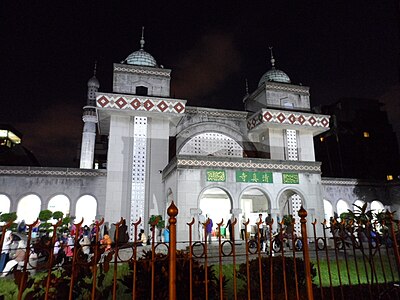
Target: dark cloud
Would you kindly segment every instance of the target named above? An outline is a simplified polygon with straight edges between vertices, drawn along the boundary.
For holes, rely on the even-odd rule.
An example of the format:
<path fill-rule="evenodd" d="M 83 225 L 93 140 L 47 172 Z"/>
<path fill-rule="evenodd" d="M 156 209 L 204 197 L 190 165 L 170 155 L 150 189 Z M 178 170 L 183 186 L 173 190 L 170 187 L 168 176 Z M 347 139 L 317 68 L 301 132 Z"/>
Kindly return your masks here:
<path fill-rule="evenodd" d="M 240 55 L 234 44 L 233 36 L 220 33 L 203 36 L 194 47 L 184 54 L 181 60 L 176 64 L 180 67 L 174 69 L 173 80 L 171 85 L 172 94 L 186 99 L 197 99 L 208 95 L 217 89 L 231 75 L 239 71 L 241 62 Z M 191 105 L 194 104 L 192 100 Z"/>
<path fill-rule="evenodd" d="M 32 121 L 15 123 L 15 128 L 23 133 L 22 145 L 29 149 L 44 166 L 57 166 L 61 167 L 68 166 L 78 166 L 78 162 L 74 162 L 77 152 L 77 147 L 80 142 L 83 125 L 81 117 L 81 108 L 75 104 L 65 103 L 58 103 L 43 110 L 37 115 L 37 119 Z"/>

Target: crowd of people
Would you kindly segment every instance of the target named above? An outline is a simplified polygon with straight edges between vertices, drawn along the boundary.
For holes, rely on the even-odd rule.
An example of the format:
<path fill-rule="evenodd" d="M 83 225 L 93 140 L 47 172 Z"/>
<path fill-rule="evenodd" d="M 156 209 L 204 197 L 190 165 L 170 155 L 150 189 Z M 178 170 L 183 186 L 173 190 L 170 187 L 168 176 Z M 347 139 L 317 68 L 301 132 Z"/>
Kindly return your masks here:
<path fill-rule="evenodd" d="M 98 227 L 93 223 L 79 228 L 79 232 L 74 224 L 67 228 L 65 228 L 55 236 L 53 245 L 53 231 L 44 231 L 39 224 L 32 229 L 30 249 L 29 255 L 26 254 L 27 247 L 26 243 L 27 237 L 27 229 L 25 224 L 22 220 L 14 231 L 9 230 L 5 231 L 2 246 L 0 257 L 0 277 L 6 276 L 15 268 L 22 267 L 26 258 L 29 258 L 27 268 L 32 274 L 41 262 L 46 264 L 52 251 L 54 265 L 62 264 L 72 259 L 74 247 L 76 246 L 80 248 L 79 255 L 81 259 L 89 261 L 93 254 L 93 250 L 97 240 L 100 247 L 105 252 L 110 251 L 115 244 L 122 245 L 129 241 L 129 236 L 125 220 L 124 219 L 117 229 L 114 223 L 110 226 L 106 223 Z M 97 232 L 96 232 L 99 227 L 99 233 L 96 238 Z M 77 242 L 74 241 L 77 236 L 78 238 Z"/>

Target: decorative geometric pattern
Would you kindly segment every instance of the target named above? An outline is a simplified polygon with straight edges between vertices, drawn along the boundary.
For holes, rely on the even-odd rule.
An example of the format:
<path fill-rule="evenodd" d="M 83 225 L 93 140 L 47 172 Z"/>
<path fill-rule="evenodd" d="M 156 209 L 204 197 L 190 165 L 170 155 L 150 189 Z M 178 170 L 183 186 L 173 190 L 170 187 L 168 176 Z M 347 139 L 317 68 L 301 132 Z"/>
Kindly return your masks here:
<path fill-rule="evenodd" d="M 296 130 L 288 129 L 286 131 L 285 129 L 286 135 L 286 155 L 288 160 L 298 160 L 298 153 L 297 138 L 297 134 Z"/>
<path fill-rule="evenodd" d="M 155 112 L 168 113 L 183 114 L 185 111 L 186 100 L 179 100 L 175 99 L 171 100 L 154 98 L 146 98 L 138 97 L 134 95 L 106 94 L 98 94 L 96 99 L 97 107 L 103 108 L 107 108 L 123 110 L 131 110 L 142 111 Z"/>
<path fill-rule="evenodd" d="M 131 199 L 131 205 L 130 220 L 131 224 L 137 221 L 140 217 L 143 221 L 144 219 L 145 199 L 146 173 L 147 140 L 147 117 L 134 117 L 134 132 L 133 151 L 132 174 Z M 134 238 L 134 226 L 130 226 L 130 236 Z"/>
<path fill-rule="evenodd" d="M 243 149 L 235 140 L 228 136 L 224 135 L 220 133 L 212 132 L 208 132 L 199 134 L 190 139 L 182 148 L 178 154 L 185 155 L 197 155 L 206 156 L 210 155 L 218 157 L 243 157 Z"/>
<path fill-rule="evenodd" d="M 224 111 L 220 111 L 205 109 L 189 107 L 186 107 L 186 113 L 190 113 L 195 114 L 204 115 L 216 117 L 233 118 L 246 119 L 248 114 L 246 113 L 248 112 L 242 112 Z"/>
<path fill-rule="evenodd" d="M 322 182 L 321 180 L 322 185 L 349 185 L 351 186 L 360 184 L 358 183 L 360 182 L 356 179 L 349 179 L 345 180 L 335 179 L 330 179 L 322 178 Z"/>
<path fill-rule="evenodd" d="M 37 169 L 29 167 L 25 168 L 17 167 L 19 168 L 6 168 L 2 167 L 0 170 L 0 175 L 21 175 L 26 176 L 24 175 L 33 176 L 51 176 L 84 177 L 90 177 L 105 176 L 107 175 L 106 170 L 93 170 L 73 169 L 65 168 L 67 169 L 49 170 L 39 168 Z"/>
<path fill-rule="evenodd" d="M 178 166 L 197 167 L 209 167 L 230 168 L 253 169 L 258 169 L 263 170 L 267 169 L 271 171 L 288 171 L 311 172 L 320 172 L 320 165 L 311 163 L 302 162 L 301 164 L 279 163 L 278 162 L 274 163 L 273 162 L 267 163 L 260 163 L 248 161 L 234 161 L 212 160 L 206 160 L 190 159 L 178 158 L 177 163 Z"/>
<path fill-rule="evenodd" d="M 267 88 L 271 88 L 271 87 L 276 90 L 282 91 L 286 91 L 290 92 L 299 93 L 305 95 L 309 95 L 309 88 L 307 87 L 290 86 L 285 84 L 285 85 L 280 84 L 276 84 L 272 82 L 267 82 L 266 84 Z"/>
<path fill-rule="evenodd" d="M 114 71 L 124 72 L 131 73 L 149 75 L 156 76 L 160 76 L 169 78 L 170 76 L 170 70 L 161 71 L 159 70 L 150 70 L 142 68 L 133 68 L 117 66 L 115 68 L 114 66 Z"/>
<path fill-rule="evenodd" d="M 329 128 L 329 120 L 330 116 L 299 112 L 282 111 L 278 110 L 266 109 L 262 109 L 262 112 L 252 116 L 248 121 L 247 124 L 248 129 L 250 130 L 256 127 L 262 123 L 268 123 L 283 124 L 304 126 L 315 127 Z"/>

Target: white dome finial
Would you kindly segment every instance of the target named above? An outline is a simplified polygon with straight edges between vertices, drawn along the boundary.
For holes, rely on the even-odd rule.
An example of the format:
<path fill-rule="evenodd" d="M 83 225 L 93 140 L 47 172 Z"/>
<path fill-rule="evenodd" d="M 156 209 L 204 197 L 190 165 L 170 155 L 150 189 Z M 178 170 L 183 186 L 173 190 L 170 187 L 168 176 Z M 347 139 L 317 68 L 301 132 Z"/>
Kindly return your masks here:
<path fill-rule="evenodd" d="M 273 54 L 273 47 L 269 47 L 271 57 L 270 61 L 273 69 L 274 67 L 275 69 L 275 60 Z"/>
<path fill-rule="evenodd" d="M 145 48 L 144 47 L 145 42 L 144 37 L 144 25 L 142 28 L 142 34 L 140 42 L 141 49 Z"/>

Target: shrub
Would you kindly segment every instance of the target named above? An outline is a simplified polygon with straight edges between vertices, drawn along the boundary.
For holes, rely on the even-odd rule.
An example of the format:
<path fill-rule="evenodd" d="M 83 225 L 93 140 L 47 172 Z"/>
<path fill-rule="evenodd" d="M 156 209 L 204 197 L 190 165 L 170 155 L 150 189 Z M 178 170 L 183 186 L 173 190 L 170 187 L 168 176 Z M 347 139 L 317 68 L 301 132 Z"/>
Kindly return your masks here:
<path fill-rule="evenodd" d="M 145 251 L 143 257 L 139 259 L 137 263 L 136 286 L 136 299 L 150 299 L 151 295 L 151 263 L 152 251 Z M 169 263 L 168 256 L 157 252 L 154 264 L 155 272 L 154 295 L 155 299 L 168 299 L 169 295 Z M 189 255 L 182 251 L 177 251 L 176 273 L 177 291 L 177 299 L 189 299 L 190 287 L 189 282 L 190 262 Z M 195 260 L 193 260 L 192 270 L 193 280 L 193 290 L 194 292 L 193 299 L 205 299 L 205 267 Z M 209 299 L 218 299 L 219 291 L 219 280 L 212 266 L 207 266 L 208 283 L 209 281 L 208 290 Z M 126 288 L 125 293 L 131 294 L 133 289 L 133 264 L 129 263 L 131 272 L 119 280 Z M 226 286 L 225 278 L 222 286 Z"/>

